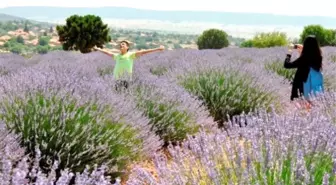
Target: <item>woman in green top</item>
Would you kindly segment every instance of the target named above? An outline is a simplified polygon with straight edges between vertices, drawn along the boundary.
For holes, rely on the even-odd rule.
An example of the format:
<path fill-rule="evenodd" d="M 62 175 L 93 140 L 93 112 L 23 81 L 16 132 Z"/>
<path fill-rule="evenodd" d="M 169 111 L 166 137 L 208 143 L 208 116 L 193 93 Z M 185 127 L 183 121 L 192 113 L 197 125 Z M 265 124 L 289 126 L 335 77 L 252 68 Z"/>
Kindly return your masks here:
<path fill-rule="evenodd" d="M 134 59 L 145 54 L 158 51 L 161 51 L 165 49 L 165 47 L 161 45 L 159 48 L 153 49 L 144 50 L 133 52 L 129 52 L 129 48 L 130 44 L 128 41 L 125 40 L 120 42 L 120 52 L 119 54 L 115 54 L 105 50 L 95 47 L 94 49 L 110 56 L 113 57 L 116 62 L 113 73 L 114 78 L 117 80 L 117 87 L 121 85 L 125 87 L 126 89 L 128 86 L 128 82 L 132 77 Z"/>

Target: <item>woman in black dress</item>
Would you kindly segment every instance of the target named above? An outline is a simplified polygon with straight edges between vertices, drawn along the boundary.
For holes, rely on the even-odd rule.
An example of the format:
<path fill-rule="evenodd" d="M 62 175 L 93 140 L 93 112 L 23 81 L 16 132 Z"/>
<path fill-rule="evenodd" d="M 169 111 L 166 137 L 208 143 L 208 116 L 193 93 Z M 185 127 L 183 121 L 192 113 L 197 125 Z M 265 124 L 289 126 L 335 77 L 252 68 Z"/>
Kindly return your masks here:
<path fill-rule="evenodd" d="M 297 70 L 294 79 L 293 79 L 291 96 L 290 98 L 292 101 L 302 96 L 304 92 L 303 91 L 304 82 L 306 82 L 311 68 L 312 68 L 318 72 L 322 70 L 322 55 L 320 47 L 318 42 L 315 36 L 308 36 L 305 40 L 302 47 L 302 45 L 296 45 L 296 48 L 300 54 L 300 57 L 292 62 L 290 62 L 292 53 L 292 49 L 289 49 L 284 63 L 284 67 L 288 69 L 293 68 L 297 68 Z"/>

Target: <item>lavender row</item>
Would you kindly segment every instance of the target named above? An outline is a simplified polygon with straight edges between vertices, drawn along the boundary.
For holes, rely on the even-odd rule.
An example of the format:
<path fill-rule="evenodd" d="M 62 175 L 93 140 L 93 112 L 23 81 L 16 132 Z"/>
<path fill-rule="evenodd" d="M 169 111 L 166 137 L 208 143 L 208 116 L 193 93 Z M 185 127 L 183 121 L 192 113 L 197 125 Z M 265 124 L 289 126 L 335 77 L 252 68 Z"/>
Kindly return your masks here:
<path fill-rule="evenodd" d="M 326 184 L 334 184 L 336 179 L 335 146 L 335 135 L 336 131 L 335 122 L 335 115 L 331 113 L 328 114 L 324 111 L 333 111 L 336 104 L 336 99 L 334 94 L 331 93 L 327 95 L 319 97 L 314 102 L 316 106 L 310 112 L 298 111 L 290 115 L 279 115 L 275 113 L 271 114 L 261 110 L 257 113 L 245 115 L 241 115 L 240 118 L 232 122 L 232 127 L 228 133 L 220 131 L 214 132 L 210 134 L 203 132 L 185 142 L 181 147 L 170 147 L 170 160 L 164 155 L 157 154 L 154 159 L 155 169 L 155 174 L 151 174 L 146 170 L 138 166 L 133 169 L 133 172 L 127 183 L 140 185 L 145 184 L 161 185 L 208 184 Z M 248 126 L 244 127 L 236 127 L 242 122 L 248 122 Z"/>
<path fill-rule="evenodd" d="M 105 165 L 109 167 L 106 173 L 114 178 L 124 173 L 126 168 L 131 162 L 148 158 L 164 144 L 150 129 L 149 120 L 138 111 L 135 104 L 124 97 L 110 91 L 110 87 L 100 78 L 89 79 L 74 72 L 62 71 L 58 68 L 34 68 L 25 69 L 0 78 L 1 93 L 0 100 L 1 105 L 0 116 L 10 131 L 20 136 L 20 143 L 33 158 L 36 154 L 36 147 L 41 153 L 39 166 L 43 173 L 50 173 L 54 162 L 58 161 L 56 178 L 61 177 L 61 170 L 68 169 L 74 173 L 81 172 L 88 166 L 92 169 L 95 165 Z"/>

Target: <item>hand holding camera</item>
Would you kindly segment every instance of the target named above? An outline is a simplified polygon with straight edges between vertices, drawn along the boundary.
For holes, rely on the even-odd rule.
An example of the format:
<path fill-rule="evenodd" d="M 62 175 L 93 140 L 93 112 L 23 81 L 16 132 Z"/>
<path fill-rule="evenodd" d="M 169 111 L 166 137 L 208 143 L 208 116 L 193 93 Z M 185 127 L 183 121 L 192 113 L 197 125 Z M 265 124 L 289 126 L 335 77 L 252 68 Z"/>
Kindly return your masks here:
<path fill-rule="evenodd" d="M 292 52 L 292 49 L 295 49 L 301 54 L 303 47 L 303 45 L 299 44 L 290 44 L 289 47 L 290 48 L 289 51 Z"/>

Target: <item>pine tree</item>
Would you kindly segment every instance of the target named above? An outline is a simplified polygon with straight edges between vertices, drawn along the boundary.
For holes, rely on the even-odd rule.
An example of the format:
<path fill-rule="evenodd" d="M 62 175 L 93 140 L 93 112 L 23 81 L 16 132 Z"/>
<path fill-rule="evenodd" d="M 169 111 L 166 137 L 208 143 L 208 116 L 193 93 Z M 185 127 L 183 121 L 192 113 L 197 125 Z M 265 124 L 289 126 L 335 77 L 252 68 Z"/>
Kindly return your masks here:
<path fill-rule="evenodd" d="M 25 22 L 24 32 L 28 32 L 27 33 L 29 32 L 28 24 L 29 23 Z"/>
<path fill-rule="evenodd" d="M 64 50 L 78 50 L 83 53 L 91 52 L 91 49 L 95 46 L 102 48 L 105 43 L 111 41 L 111 37 L 109 35 L 110 30 L 107 24 L 104 24 L 99 16 L 91 15 L 81 16 L 77 15 L 73 15 L 66 19 L 66 24 L 61 26 L 57 26 L 56 29 L 58 33 L 59 37 L 59 41 L 62 42 Z"/>
<path fill-rule="evenodd" d="M 50 26 L 49 32 L 52 33 L 54 32 L 54 30 L 52 26 Z"/>

